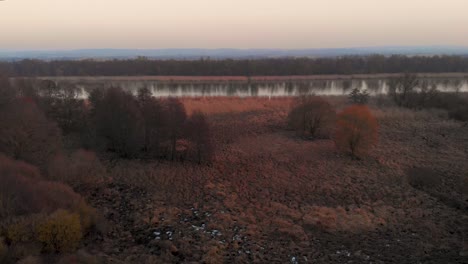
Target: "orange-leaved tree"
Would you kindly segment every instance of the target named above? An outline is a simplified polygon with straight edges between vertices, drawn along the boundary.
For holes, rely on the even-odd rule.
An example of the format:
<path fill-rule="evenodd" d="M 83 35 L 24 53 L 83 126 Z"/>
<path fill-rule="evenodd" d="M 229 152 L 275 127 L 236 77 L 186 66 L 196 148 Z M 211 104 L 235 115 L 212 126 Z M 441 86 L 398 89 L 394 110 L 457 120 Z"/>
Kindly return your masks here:
<path fill-rule="evenodd" d="M 335 133 L 334 134 L 334 139 L 338 149 L 344 152 L 350 152 L 355 157 L 361 157 L 367 154 L 371 147 L 376 144 L 378 137 L 378 124 L 376 119 L 372 114 L 368 107 L 363 105 L 354 105 L 344 109 L 342 112 L 338 114 Z"/>

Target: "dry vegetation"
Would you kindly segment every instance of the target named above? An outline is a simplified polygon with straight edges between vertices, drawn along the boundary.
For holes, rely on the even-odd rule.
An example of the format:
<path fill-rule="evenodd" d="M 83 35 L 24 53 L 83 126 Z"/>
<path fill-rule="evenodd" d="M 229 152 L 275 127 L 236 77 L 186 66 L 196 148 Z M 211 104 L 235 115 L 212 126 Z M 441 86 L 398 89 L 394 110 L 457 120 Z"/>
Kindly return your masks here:
<path fill-rule="evenodd" d="M 7 263 L 148 263 L 366 263 L 461 263 L 466 261 L 467 251 L 468 128 L 464 123 L 450 119 L 446 110 L 417 110 L 383 105 L 373 98 L 367 106 L 358 106 L 357 131 L 368 141 L 358 160 L 339 149 L 340 140 L 321 137 L 306 141 L 288 128 L 287 116 L 295 105 L 294 100 L 287 98 L 184 98 L 179 101 L 154 102 L 141 94 L 139 99 L 111 89 L 109 102 L 101 107 L 130 116 L 112 115 L 105 111 L 95 116 L 102 127 L 99 135 L 106 140 L 94 147 L 95 152 L 77 149 L 77 136 L 71 132 L 65 135 L 63 147 L 45 135 L 38 149 L 53 142 L 54 153 L 46 152 L 49 160 L 46 166 L 43 156 L 0 156 L 0 261 Z M 162 142 L 153 142 L 160 131 L 147 120 L 158 120 L 159 116 L 147 115 L 143 108 L 168 110 L 172 121 L 164 124 L 164 138 L 173 153 L 185 153 L 189 148 L 194 158 L 181 160 L 150 153 L 160 153 Z M 15 112 L 45 130 L 44 135 L 55 134 L 55 125 L 43 116 L 28 110 Z M 327 96 L 325 105 L 345 114 L 349 114 L 347 98 Z M 132 155 L 117 155 L 109 150 L 109 142 L 117 142 L 119 150 Z M 128 130 L 117 125 L 128 122 L 142 127 L 142 131 Z M 127 136 L 123 139 L 110 128 L 125 130 Z M 339 116 L 333 130 L 339 130 L 343 120 Z M 379 125 L 379 142 L 375 138 L 377 121 Z M 8 149 L 10 141 L 4 141 L 0 147 Z M 63 123 L 49 116 L 62 128 Z M 344 125 L 344 132 L 354 130 Z M 210 152 L 209 158 L 205 158 L 205 150 Z M 133 136 L 135 141 L 124 141 Z M 24 159 L 33 165 L 17 160 Z M 88 144 L 96 144 L 87 138 Z"/>
<path fill-rule="evenodd" d="M 291 106 L 290 99 L 221 99 L 225 104 L 219 104 L 217 99 L 183 99 L 186 108 L 203 103 L 204 111 L 209 111 L 216 151 L 215 161 L 209 167 L 188 163 L 183 165 L 165 162 L 147 163 L 136 161 L 119 162 L 109 169 L 115 183 L 108 186 L 105 196 L 92 198 L 102 208 L 116 230 L 113 236 L 121 242 L 109 241 L 101 243 L 96 252 L 103 251 L 123 262 L 169 262 L 244 263 L 248 262 L 267 263 L 347 263 L 351 261 L 359 263 L 414 263 L 422 260 L 429 263 L 459 263 L 464 261 L 464 239 L 467 235 L 466 192 L 461 187 L 467 176 L 467 128 L 460 122 L 447 119 L 446 113 L 439 111 L 415 111 L 393 107 L 381 109 L 371 107 L 380 124 L 380 142 L 367 157 L 357 161 L 339 153 L 332 140 L 305 141 L 286 129 L 286 118 Z M 436 184 L 426 184 L 432 180 L 422 178 L 423 188 L 413 184 L 411 170 L 416 167 L 422 167 L 437 175 Z M 326 98 L 334 105 L 343 107 L 344 98 Z M 223 114 L 225 105 L 232 112 Z M 237 100 L 239 109 L 233 112 L 235 105 Z M 140 204 L 147 199 L 152 202 Z M 253 103 L 250 108 L 245 102 Z"/>

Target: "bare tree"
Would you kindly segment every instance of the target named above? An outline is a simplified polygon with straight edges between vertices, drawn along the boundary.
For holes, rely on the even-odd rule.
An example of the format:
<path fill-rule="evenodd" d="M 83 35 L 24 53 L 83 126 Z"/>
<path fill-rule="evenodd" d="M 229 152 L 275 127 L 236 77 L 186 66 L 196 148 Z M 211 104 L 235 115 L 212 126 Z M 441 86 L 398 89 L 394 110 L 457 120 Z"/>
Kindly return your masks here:
<path fill-rule="evenodd" d="M 10 104 L 16 97 L 17 96 L 16 92 L 11 85 L 9 78 L 6 76 L 0 75 L 0 109 L 5 106 Z"/>
<path fill-rule="evenodd" d="M 210 162 L 213 155 L 213 149 L 211 136 L 210 131 L 210 127 L 205 115 L 201 112 L 198 111 L 193 113 L 187 121 L 186 131 L 187 137 L 194 145 L 194 150 L 197 163 Z"/>
<path fill-rule="evenodd" d="M 117 88 L 111 88 L 106 90 L 102 98 L 94 98 L 96 105 L 93 106 L 93 111 L 95 124 L 98 140 L 102 140 L 107 149 L 116 152 L 120 155 L 126 157 L 134 157 L 142 149 L 144 141 L 144 121 L 137 102 L 133 95 Z"/>
<path fill-rule="evenodd" d="M 369 99 L 369 94 L 367 90 L 366 89 L 362 90 L 358 88 L 354 88 L 349 95 L 349 100 L 354 104 L 358 104 L 363 105 L 367 104 L 367 103 Z"/>
<path fill-rule="evenodd" d="M 321 98 L 316 96 L 312 96 L 308 97 L 303 97 L 296 101 L 295 105 L 288 115 L 288 123 L 290 127 L 303 136 L 308 136 L 313 138 L 322 137 L 328 137 L 335 120 L 336 114 L 332 106 L 328 102 Z"/>
<path fill-rule="evenodd" d="M 144 89 L 139 90 L 138 97 L 138 101 L 144 121 L 145 129 L 145 135 L 144 146 L 143 150 L 149 155 L 154 157 L 160 155 L 159 150 L 161 141 L 165 136 L 165 132 L 164 128 L 166 120 L 163 111 L 163 107 L 159 101 L 152 97 L 150 91 L 146 88 L 142 88 Z"/>
<path fill-rule="evenodd" d="M 60 130 L 55 123 L 49 121 L 35 103 L 25 99 L 18 99 L 3 109 L 0 115 L 0 122 L 3 126 L 0 126 L 0 151 L 13 158 L 23 160 L 44 169 L 49 159 L 61 149 L 61 135 Z"/>
<path fill-rule="evenodd" d="M 177 140 L 181 138 L 183 134 L 184 124 L 187 117 L 184 105 L 176 98 L 169 98 L 164 105 L 164 112 L 167 120 L 165 128 L 167 132 L 168 137 L 170 144 L 170 159 L 173 160 L 175 159 L 176 150 L 177 144 Z"/>
<path fill-rule="evenodd" d="M 411 100 L 413 96 L 416 92 L 416 88 L 419 86 L 420 82 L 416 74 L 406 73 L 401 76 L 397 78 L 390 81 L 389 90 L 389 94 L 393 99 L 398 106 L 409 107 L 411 104 Z"/>

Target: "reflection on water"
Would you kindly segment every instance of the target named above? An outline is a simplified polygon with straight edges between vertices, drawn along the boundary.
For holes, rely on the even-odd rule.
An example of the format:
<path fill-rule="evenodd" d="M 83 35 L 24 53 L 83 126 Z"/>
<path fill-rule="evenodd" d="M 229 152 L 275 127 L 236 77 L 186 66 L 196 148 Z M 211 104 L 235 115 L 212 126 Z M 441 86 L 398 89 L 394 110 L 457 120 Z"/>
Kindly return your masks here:
<path fill-rule="evenodd" d="M 142 80 L 81 80 L 75 81 L 63 80 L 57 81 L 60 86 L 67 86 L 72 85 L 78 88 L 81 92 L 80 97 L 86 98 L 91 90 L 97 88 L 120 87 L 135 94 L 141 88 L 148 88 L 155 97 L 179 97 L 183 96 L 187 97 L 208 96 L 228 96 L 247 97 L 251 96 L 270 97 L 286 96 L 317 95 L 343 95 L 347 94 L 354 88 L 367 89 L 371 95 L 383 94 L 387 93 L 391 83 L 391 79 L 349 79 L 347 80 L 310 80 L 272 81 L 254 81 L 240 82 L 218 81 L 203 82 L 197 81 L 192 83 L 172 81 Z M 443 79 L 441 78 L 428 78 L 422 80 L 419 88 L 424 89 L 437 88 L 437 90 L 444 92 L 468 92 L 468 79 L 460 78 Z"/>

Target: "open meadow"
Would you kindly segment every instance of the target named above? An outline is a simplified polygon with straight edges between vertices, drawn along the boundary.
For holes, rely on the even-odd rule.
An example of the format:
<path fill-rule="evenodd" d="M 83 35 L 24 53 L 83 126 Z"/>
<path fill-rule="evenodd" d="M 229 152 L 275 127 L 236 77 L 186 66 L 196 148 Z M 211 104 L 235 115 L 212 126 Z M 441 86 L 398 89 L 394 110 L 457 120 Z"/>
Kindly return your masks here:
<path fill-rule="evenodd" d="M 467 98 L 465 92 L 445 93 L 434 90 L 416 89 L 417 77 L 407 74 L 399 78 L 392 93 L 370 96 L 366 90 L 353 89 L 348 96 L 260 97 L 199 97 L 155 98 L 149 89 L 140 89 L 136 95 L 120 88 L 94 89 L 85 100 L 68 90 L 48 82 L 24 79 L 12 83 L 0 80 L 0 124 L 0 181 L 0 262 L 9 263 L 177 263 L 463 263 L 468 255 L 468 153 Z"/>
<path fill-rule="evenodd" d="M 123 161 L 106 164 L 112 178 L 111 182 L 94 190 L 89 197 L 91 205 L 104 215 L 110 232 L 102 237 L 89 236 L 89 252 L 102 252 L 114 261 L 148 263 L 191 262 L 222 263 L 331 263 L 411 263 L 462 263 L 461 252 L 466 252 L 468 231 L 467 220 L 468 127 L 461 122 L 449 120 L 443 111 L 416 111 L 391 107 L 370 106 L 379 123 L 379 142 L 368 157 L 358 160 L 338 152 L 332 140 L 303 140 L 287 129 L 285 121 L 292 99 L 226 98 L 183 98 L 183 102 L 188 112 L 202 110 L 208 114 L 216 147 L 216 155 L 211 165 L 201 166 L 190 163 Z M 336 108 L 345 107 L 346 97 L 328 97 Z"/>

